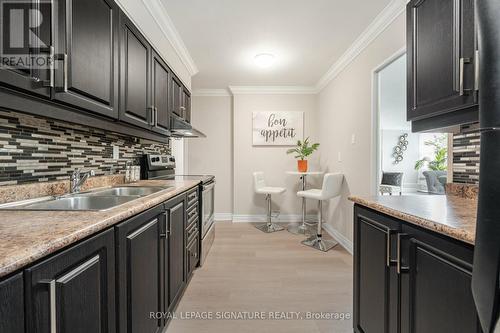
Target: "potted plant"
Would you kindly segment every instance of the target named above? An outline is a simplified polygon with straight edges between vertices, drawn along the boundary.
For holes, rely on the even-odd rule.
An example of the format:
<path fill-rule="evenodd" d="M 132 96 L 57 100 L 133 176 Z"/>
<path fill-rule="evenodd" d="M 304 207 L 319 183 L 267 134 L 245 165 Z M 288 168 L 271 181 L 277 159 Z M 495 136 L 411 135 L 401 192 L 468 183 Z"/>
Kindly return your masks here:
<path fill-rule="evenodd" d="M 296 162 L 298 162 L 298 172 L 307 172 L 308 166 L 308 162 L 306 159 L 306 157 L 310 156 L 314 151 L 318 149 L 320 143 L 313 143 L 311 146 L 309 143 L 309 136 L 303 142 L 299 140 L 297 143 L 297 147 L 292 149 L 287 150 L 287 154 L 295 154 L 295 158 L 300 159 Z"/>
<path fill-rule="evenodd" d="M 429 140 L 424 143 L 426 146 L 430 146 L 434 147 L 434 159 L 428 158 L 430 157 L 425 157 L 415 162 L 415 170 L 420 170 L 426 163 L 429 169 L 435 171 L 447 171 L 447 149 L 446 136 L 439 137 L 435 136 L 433 140 Z"/>

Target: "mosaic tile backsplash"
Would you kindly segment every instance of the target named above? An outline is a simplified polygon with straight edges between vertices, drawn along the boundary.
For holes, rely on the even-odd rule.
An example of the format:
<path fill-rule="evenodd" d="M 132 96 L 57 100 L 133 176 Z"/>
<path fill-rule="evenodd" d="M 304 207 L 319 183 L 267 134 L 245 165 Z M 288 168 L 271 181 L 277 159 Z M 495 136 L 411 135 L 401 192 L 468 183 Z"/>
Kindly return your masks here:
<path fill-rule="evenodd" d="M 470 125 L 461 127 L 461 133 L 453 135 L 453 182 L 455 183 L 479 185 L 479 173 L 480 151 L 480 133 L 477 125 Z"/>
<path fill-rule="evenodd" d="M 68 179 L 75 168 L 94 169 L 97 175 L 104 175 L 123 170 L 127 161 L 137 163 L 140 156 L 145 153 L 170 153 L 170 145 L 108 132 L 102 130 L 40 117 L 7 111 L 0 110 L 0 186 L 24 183 Z M 119 160 L 113 160 L 113 145 L 119 146 Z"/>

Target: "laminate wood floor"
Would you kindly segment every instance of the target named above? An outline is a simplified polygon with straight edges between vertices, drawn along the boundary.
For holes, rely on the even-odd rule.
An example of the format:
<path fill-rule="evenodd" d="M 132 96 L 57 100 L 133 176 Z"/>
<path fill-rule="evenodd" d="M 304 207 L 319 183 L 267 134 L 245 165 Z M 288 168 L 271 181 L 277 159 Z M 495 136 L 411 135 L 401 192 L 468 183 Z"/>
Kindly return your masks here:
<path fill-rule="evenodd" d="M 352 256 L 339 245 L 326 254 L 300 244 L 303 237 L 284 231 L 266 234 L 254 228 L 252 224 L 223 222 L 216 224 L 216 239 L 204 266 L 197 269 L 175 313 L 177 318 L 172 321 L 168 329 L 168 333 L 196 333 L 200 332 L 221 333 L 300 332 L 337 333 L 352 332 Z M 332 317 L 339 314 L 348 319 L 308 319 L 308 313 Z M 212 319 L 188 319 L 188 316 L 212 316 Z M 224 316 L 240 316 L 235 319 L 219 319 Z"/>

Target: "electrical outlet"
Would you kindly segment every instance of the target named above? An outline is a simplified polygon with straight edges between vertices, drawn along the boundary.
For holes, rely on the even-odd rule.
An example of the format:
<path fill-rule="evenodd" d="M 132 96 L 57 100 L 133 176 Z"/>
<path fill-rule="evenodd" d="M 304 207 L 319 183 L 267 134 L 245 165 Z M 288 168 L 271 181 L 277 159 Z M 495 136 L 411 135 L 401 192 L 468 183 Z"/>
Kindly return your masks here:
<path fill-rule="evenodd" d="M 353 133 L 351 137 L 351 143 L 353 146 L 356 142 L 356 135 Z"/>
<path fill-rule="evenodd" d="M 338 153 L 338 162 L 342 162 L 342 158 L 340 150 Z"/>
<path fill-rule="evenodd" d="M 112 146 L 113 148 L 113 158 L 114 160 L 118 160 L 119 158 L 119 147 L 117 146 Z"/>

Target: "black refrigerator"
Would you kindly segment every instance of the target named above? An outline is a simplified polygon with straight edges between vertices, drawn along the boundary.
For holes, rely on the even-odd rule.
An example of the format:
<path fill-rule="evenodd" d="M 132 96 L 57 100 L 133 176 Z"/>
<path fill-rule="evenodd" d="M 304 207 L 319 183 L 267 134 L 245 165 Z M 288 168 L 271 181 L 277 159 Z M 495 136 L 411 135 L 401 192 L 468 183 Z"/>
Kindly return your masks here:
<path fill-rule="evenodd" d="M 478 25 L 480 91 L 479 96 L 481 139 L 479 192 L 476 237 L 473 268 L 472 289 L 477 310 L 484 333 L 500 332 L 499 312 L 500 308 L 500 169 L 500 0 L 475 0 L 476 5 Z"/>

